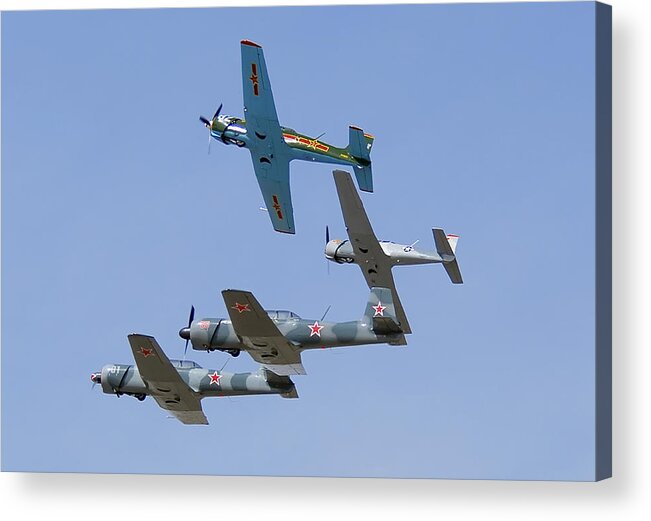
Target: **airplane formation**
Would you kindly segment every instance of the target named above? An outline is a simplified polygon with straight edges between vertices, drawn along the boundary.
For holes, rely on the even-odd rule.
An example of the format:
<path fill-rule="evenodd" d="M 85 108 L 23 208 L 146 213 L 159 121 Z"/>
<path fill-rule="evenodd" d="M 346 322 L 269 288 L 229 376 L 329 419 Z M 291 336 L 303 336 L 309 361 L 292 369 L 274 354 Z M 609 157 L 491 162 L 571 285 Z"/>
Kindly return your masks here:
<path fill-rule="evenodd" d="M 236 357 L 245 352 L 262 367 L 255 373 L 226 373 L 221 370 L 205 369 L 189 359 L 170 360 L 152 335 L 132 334 L 127 336 L 136 365 L 110 364 L 91 374 L 91 381 L 108 394 L 133 396 L 141 401 L 150 396 L 164 409 L 185 424 L 209 424 L 200 404 L 203 397 L 273 394 L 286 398 L 299 398 L 291 376 L 306 374 L 301 355 L 303 351 L 324 347 L 344 347 L 373 344 L 406 345 L 406 335 L 412 332 L 391 272 L 394 266 L 441 263 L 453 284 L 463 283 L 456 255 L 457 235 L 448 235 L 440 228 L 432 228 L 435 249 L 430 251 L 407 245 L 377 239 L 349 171 L 335 170 L 333 175 L 348 236 L 346 240 L 330 239 L 328 226 L 326 232 L 325 256 L 327 260 L 339 264 L 358 264 L 369 288 L 369 295 L 361 318 L 344 322 L 328 322 L 322 319 L 304 319 L 292 311 L 264 309 L 252 292 L 232 289 L 221 291 L 228 317 L 195 319 L 195 308 L 191 308 L 188 324 L 179 331 L 180 337 L 196 351 L 221 351 Z M 255 174 L 274 230 L 295 235 L 295 228 L 289 181 L 289 162 L 295 159 L 353 167 L 360 191 L 374 192 L 370 153 L 375 138 L 355 126 L 349 126 L 349 144 L 344 148 L 339 148 L 279 124 L 262 47 L 248 40 L 241 40 L 241 49 L 244 110 L 245 119 L 221 114 L 221 104 L 210 120 L 201 115 L 200 120 L 209 131 L 209 139 L 249 149 Z"/>

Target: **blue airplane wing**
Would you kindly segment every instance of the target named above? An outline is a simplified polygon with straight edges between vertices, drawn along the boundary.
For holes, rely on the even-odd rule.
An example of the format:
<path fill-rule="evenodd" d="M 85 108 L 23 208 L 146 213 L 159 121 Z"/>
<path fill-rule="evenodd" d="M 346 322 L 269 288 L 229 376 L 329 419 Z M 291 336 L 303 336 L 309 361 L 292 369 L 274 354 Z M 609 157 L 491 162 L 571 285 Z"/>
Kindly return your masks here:
<path fill-rule="evenodd" d="M 254 149 L 251 153 L 257 180 L 269 215 L 273 226 L 276 231 L 291 234 L 295 234 L 294 220 L 289 181 L 289 160 L 285 157 L 275 157 L 271 162 L 264 156 L 259 155 Z"/>
<path fill-rule="evenodd" d="M 245 118 L 249 137 L 262 143 L 270 139 L 273 145 L 285 145 L 277 115 L 262 48 L 259 45 L 244 39 L 241 43 L 241 52 L 244 106 Z"/>
<path fill-rule="evenodd" d="M 289 160 L 288 147 L 284 142 L 277 116 L 263 52 L 260 46 L 247 40 L 241 41 L 244 108 L 249 146 L 256 176 L 275 231 L 286 233 L 295 233 L 289 181 Z"/>

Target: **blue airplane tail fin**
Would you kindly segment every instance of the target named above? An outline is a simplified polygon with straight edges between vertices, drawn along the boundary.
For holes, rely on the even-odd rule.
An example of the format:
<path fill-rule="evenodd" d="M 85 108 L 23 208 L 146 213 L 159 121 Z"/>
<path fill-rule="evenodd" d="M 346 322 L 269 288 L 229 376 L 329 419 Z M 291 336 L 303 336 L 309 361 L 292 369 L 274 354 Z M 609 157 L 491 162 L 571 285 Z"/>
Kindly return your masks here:
<path fill-rule="evenodd" d="M 372 170 L 370 165 L 362 167 L 354 167 L 354 172 L 356 176 L 357 182 L 360 190 L 367 192 L 373 192 L 373 185 Z"/>
<path fill-rule="evenodd" d="M 348 152 L 356 159 L 358 163 L 355 167 L 355 173 L 360 191 L 373 192 L 373 183 L 370 154 L 374 139 L 372 135 L 364 133 L 362 129 L 354 126 L 349 126 L 349 144 L 347 148 Z"/>

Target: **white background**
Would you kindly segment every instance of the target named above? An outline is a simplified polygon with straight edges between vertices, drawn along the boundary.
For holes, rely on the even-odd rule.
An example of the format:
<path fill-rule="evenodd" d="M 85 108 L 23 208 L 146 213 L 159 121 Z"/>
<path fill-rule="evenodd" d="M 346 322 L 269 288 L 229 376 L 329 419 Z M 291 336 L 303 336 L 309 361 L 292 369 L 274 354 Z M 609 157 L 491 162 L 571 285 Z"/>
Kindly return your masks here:
<path fill-rule="evenodd" d="M 651 409 L 647 397 L 651 395 L 651 343 L 647 332 L 649 281 L 646 256 L 649 252 L 649 178 L 651 170 L 648 157 L 649 139 L 649 75 L 651 24 L 649 2 L 642 0 L 613 0 L 613 137 L 614 151 L 613 180 L 613 282 L 614 478 L 598 483 L 503 482 L 473 481 L 267 478 L 224 478 L 208 476 L 165 476 L 42 474 L 0 474 L 0 513 L 19 519 L 82 519 L 101 516 L 152 519 L 259 517 L 266 519 L 382 519 L 438 517 L 444 519 L 586 519 L 651 519 L 651 479 L 648 472 Z M 159 2 L 134 1 L 0 1 L 1 9 L 49 8 L 179 6 L 178 1 Z M 214 5 L 219 3 L 194 1 L 191 6 Z M 258 1 L 254 5 L 272 5 L 276 2 Z M 305 3 L 284 0 L 283 5 Z M 381 3 L 358 0 L 354 3 Z"/>

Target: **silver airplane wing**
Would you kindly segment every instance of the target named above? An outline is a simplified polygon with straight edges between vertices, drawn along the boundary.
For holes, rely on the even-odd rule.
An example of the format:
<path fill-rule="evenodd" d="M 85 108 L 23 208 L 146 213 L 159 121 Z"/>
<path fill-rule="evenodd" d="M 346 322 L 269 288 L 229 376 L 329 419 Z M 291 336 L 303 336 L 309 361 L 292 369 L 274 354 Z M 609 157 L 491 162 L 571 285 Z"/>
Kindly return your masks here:
<path fill-rule="evenodd" d="M 141 377 L 146 384 L 152 396 L 161 408 L 167 410 L 184 424 L 208 424 L 208 420 L 202 410 L 199 394 L 195 392 L 183 381 L 178 372 L 172 365 L 155 338 L 147 335 L 131 334 L 128 339 Z"/>
<path fill-rule="evenodd" d="M 335 170 L 333 174 L 348 235 L 355 254 L 356 261 L 361 269 L 369 288 L 378 287 L 390 288 L 393 298 L 396 316 L 403 332 L 407 334 L 411 333 L 410 325 L 396 289 L 391 270 L 392 266 L 389 258 L 382 249 L 372 228 L 360 198 L 349 173 L 344 171 Z"/>
<path fill-rule="evenodd" d="M 299 375 L 306 374 L 301 362 L 299 349 L 286 339 L 250 291 L 224 290 L 222 294 L 234 329 L 252 358 L 279 376 Z"/>

